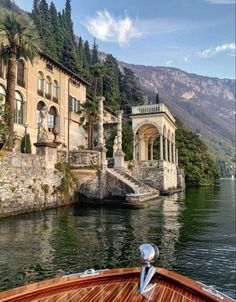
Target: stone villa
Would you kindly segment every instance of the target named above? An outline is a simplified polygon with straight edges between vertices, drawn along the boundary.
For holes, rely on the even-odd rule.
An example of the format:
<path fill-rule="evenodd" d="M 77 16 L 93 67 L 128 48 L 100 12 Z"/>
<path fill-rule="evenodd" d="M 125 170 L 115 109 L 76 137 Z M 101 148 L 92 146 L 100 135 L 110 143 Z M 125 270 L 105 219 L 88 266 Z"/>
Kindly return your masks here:
<path fill-rule="evenodd" d="M 20 59 L 17 66 L 17 79 L 15 95 L 15 147 L 13 153 L 9 153 L 0 160 L 0 202 L 0 216 L 27 211 L 31 209 L 38 209 L 57 206 L 77 200 L 78 193 L 96 202 L 120 202 L 129 206 L 140 207 L 145 206 L 148 200 L 159 200 L 160 193 L 171 194 L 184 188 L 184 171 L 178 168 L 178 154 L 175 144 L 175 133 L 176 129 L 175 120 L 168 108 L 163 104 L 133 106 L 130 116 L 134 135 L 133 162 L 124 162 L 124 153 L 122 147 L 122 110 L 115 114 L 104 106 L 104 97 L 98 97 L 97 144 L 94 150 L 87 150 L 87 133 L 80 121 L 79 109 L 82 103 L 91 98 L 86 93 L 89 83 L 44 53 L 41 53 L 34 61 L 33 65 Z M 73 188 L 65 195 L 61 192 L 60 185 L 63 175 L 55 169 L 55 163 L 69 162 L 75 181 Z M 113 146 L 114 168 L 107 167 L 107 163 L 105 139 L 105 126 L 114 122 L 117 126 L 117 134 Z M 30 135 L 34 154 L 23 154 L 19 152 L 22 139 L 26 130 Z M 0 59 L 0 96 L 4 99 L 6 95 L 6 68 Z M 53 142 L 53 128 L 58 134 L 57 140 L 61 142 L 60 146 Z"/>
<path fill-rule="evenodd" d="M 58 140 L 62 143 L 61 148 L 67 150 L 71 150 L 81 146 L 87 147 L 87 134 L 80 123 L 80 119 L 78 112 L 80 109 L 80 104 L 85 102 L 88 97 L 86 93 L 89 83 L 55 60 L 44 53 L 40 53 L 34 60 L 33 64 L 20 59 L 17 66 L 17 79 L 15 97 L 15 123 L 14 128 L 16 133 L 15 138 L 15 151 L 19 151 L 21 141 L 25 131 L 24 125 L 28 124 L 27 132 L 30 134 L 32 146 L 36 142 L 39 119 L 39 113 L 43 106 L 47 106 L 49 111 L 48 118 L 48 124 L 49 136 L 53 139 L 52 130 L 54 126 L 59 133 Z M 0 94 L 4 99 L 6 94 L 6 68 L 0 58 Z M 108 110 L 104 109 L 104 118 L 106 123 L 112 123 L 116 122 L 116 115 Z M 33 147 L 33 153 L 35 153 L 35 147 Z"/>

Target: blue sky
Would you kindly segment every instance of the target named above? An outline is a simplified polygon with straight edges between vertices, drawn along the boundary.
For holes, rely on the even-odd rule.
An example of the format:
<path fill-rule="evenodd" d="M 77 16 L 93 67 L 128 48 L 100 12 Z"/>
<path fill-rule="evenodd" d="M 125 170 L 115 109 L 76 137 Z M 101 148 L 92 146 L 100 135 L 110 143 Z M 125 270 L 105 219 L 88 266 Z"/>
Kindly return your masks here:
<path fill-rule="evenodd" d="M 136 0 L 85 0 L 72 0 L 72 15 L 75 33 L 92 43 L 95 36 L 100 51 L 113 54 L 116 58 L 125 62 L 144 65 L 177 67 L 188 72 L 223 78 L 235 78 L 235 0 Z M 33 0 L 16 0 L 17 5 L 26 10 L 31 11 Z M 61 10 L 65 4 L 65 0 L 54 0 L 57 9 Z"/>

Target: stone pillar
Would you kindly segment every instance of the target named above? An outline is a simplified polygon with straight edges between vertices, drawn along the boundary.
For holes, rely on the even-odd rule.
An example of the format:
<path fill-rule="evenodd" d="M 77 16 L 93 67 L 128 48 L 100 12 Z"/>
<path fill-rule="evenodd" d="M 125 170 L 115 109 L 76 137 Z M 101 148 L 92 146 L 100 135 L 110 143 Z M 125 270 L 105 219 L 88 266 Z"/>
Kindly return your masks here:
<path fill-rule="evenodd" d="M 169 143 L 169 162 L 172 162 L 172 144 L 170 140 Z"/>
<path fill-rule="evenodd" d="M 124 157 L 125 155 L 123 151 L 122 150 L 122 116 L 123 112 L 122 111 L 118 111 L 117 114 L 117 150 L 114 155 L 114 168 L 118 170 L 123 170 L 124 166 Z"/>
<path fill-rule="evenodd" d="M 173 163 L 176 163 L 176 152 L 175 145 L 173 142 L 173 152 L 172 150 L 173 158 Z"/>
<path fill-rule="evenodd" d="M 135 162 L 136 158 L 136 139 L 137 135 L 134 135 L 133 144 L 133 159 Z"/>
<path fill-rule="evenodd" d="M 48 128 L 48 108 L 49 107 L 45 106 L 41 109 L 40 114 L 40 122 L 38 126 L 37 142 L 33 145 L 36 147 L 36 155 L 40 155 L 45 157 L 46 167 L 46 168 L 50 169 L 54 169 L 55 165 L 57 162 L 57 147 L 58 145 L 55 140 L 55 142 L 51 142 L 49 141 Z"/>
<path fill-rule="evenodd" d="M 160 134 L 160 160 L 163 160 L 163 136 L 164 135 Z"/>
<path fill-rule="evenodd" d="M 150 151 L 151 159 L 153 162 L 153 140 L 151 143 L 151 150 Z"/>
<path fill-rule="evenodd" d="M 178 148 L 176 148 L 175 157 L 176 162 L 176 166 L 178 166 Z"/>
<path fill-rule="evenodd" d="M 115 136 L 113 147 L 113 158 L 114 156 L 114 155 L 117 150 L 117 136 Z"/>
<path fill-rule="evenodd" d="M 95 146 L 95 150 L 101 152 L 101 167 L 102 169 L 106 168 L 107 164 L 106 159 L 106 154 L 107 150 L 104 145 L 104 140 L 103 121 L 103 103 L 105 99 L 105 97 L 99 96 L 101 97 L 97 97 L 98 105 L 98 142 L 96 148 Z"/>
<path fill-rule="evenodd" d="M 165 160 L 168 161 L 168 147 L 167 138 L 166 137 L 164 138 L 165 142 Z"/>
<path fill-rule="evenodd" d="M 148 140 L 145 140 L 145 160 L 149 160 L 148 155 L 149 151 L 148 153 L 149 149 L 149 145 Z"/>
<path fill-rule="evenodd" d="M 139 133 L 138 138 L 138 148 L 139 158 L 137 159 L 142 160 L 146 159 L 144 157 L 144 153 L 143 155 L 144 151 L 144 146 L 143 146 L 144 144 L 143 135 L 140 135 Z"/>
<path fill-rule="evenodd" d="M 38 142 L 40 143 L 35 143 L 34 145 L 36 148 L 36 154 L 45 157 L 46 167 L 48 169 L 54 169 L 57 162 L 57 145 L 54 143 L 46 142 L 48 143 Z"/>

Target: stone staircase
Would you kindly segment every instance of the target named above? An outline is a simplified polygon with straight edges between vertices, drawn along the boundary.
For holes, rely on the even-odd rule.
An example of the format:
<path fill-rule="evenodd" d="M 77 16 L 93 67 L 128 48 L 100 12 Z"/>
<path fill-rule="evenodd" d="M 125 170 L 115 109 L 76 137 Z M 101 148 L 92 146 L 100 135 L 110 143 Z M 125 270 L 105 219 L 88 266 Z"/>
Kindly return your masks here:
<path fill-rule="evenodd" d="M 145 207 L 147 204 L 144 202 L 151 200 L 160 198 L 160 194 L 159 191 L 145 184 L 138 180 L 128 173 L 123 171 L 119 171 L 112 169 L 107 169 L 109 173 L 110 173 L 121 181 L 129 187 L 133 193 L 127 193 L 126 196 L 126 200 L 124 204 L 128 205 L 132 207 Z"/>

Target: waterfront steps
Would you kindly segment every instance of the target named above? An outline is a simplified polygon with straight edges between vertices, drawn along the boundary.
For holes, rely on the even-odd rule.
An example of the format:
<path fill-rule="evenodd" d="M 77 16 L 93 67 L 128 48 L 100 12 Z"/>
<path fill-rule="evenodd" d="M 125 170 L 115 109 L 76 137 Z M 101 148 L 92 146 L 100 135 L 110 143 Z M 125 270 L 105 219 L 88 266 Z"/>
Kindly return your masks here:
<path fill-rule="evenodd" d="M 160 192 L 157 190 L 143 183 L 135 178 L 131 175 L 126 172 L 113 169 L 107 169 L 108 173 L 110 173 L 121 181 L 125 184 L 131 189 L 132 193 L 127 193 L 126 196 L 126 200 L 124 203 L 125 205 L 133 207 L 144 207 L 147 205 L 147 201 L 160 198 Z"/>

